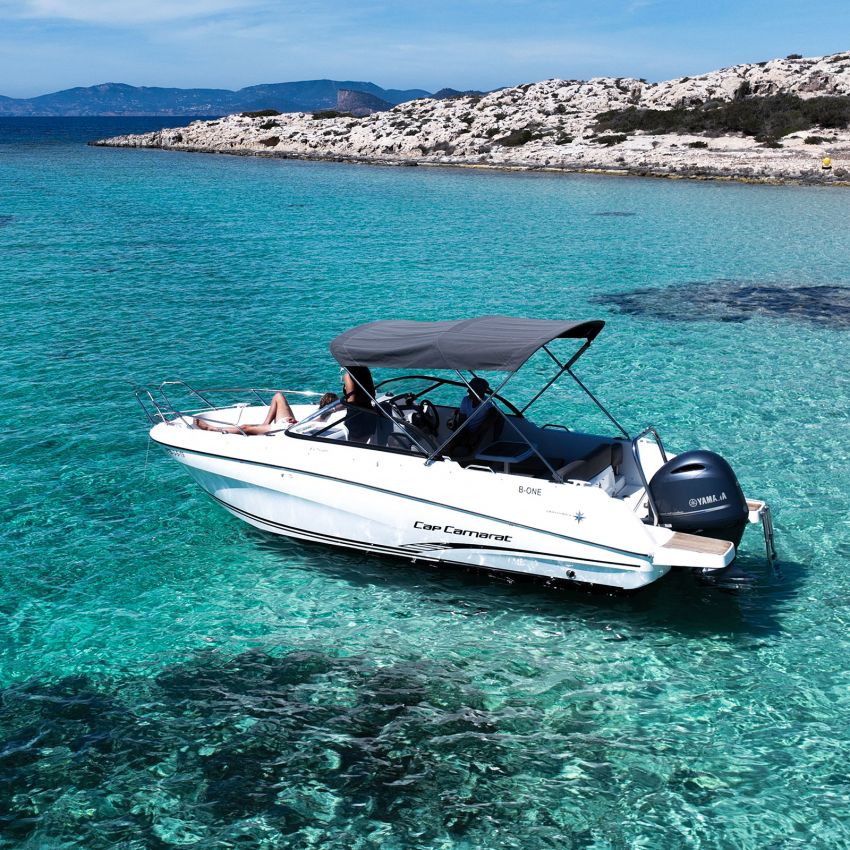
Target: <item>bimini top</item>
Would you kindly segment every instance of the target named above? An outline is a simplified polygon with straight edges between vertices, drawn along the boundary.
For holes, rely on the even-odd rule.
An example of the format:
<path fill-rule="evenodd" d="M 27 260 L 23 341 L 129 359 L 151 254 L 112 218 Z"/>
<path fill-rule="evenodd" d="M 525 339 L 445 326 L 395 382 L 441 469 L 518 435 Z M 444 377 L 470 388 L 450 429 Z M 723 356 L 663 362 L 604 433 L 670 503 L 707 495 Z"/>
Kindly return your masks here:
<path fill-rule="evenodd" d="M 379 321 L 362 325 L 345 332 L 330 342 L 332 356 L 344 367 L 360 366 L 393 368 L 474 370 L 515 372 L 540 348 L 556 338 L 572 338 L 593 340 L 605 325 L 601 320 L 574 322 L 555 320 L 517 318 L 505 316 L 486 316 L 464 320 L 428 322 L 400 320 Z"/>

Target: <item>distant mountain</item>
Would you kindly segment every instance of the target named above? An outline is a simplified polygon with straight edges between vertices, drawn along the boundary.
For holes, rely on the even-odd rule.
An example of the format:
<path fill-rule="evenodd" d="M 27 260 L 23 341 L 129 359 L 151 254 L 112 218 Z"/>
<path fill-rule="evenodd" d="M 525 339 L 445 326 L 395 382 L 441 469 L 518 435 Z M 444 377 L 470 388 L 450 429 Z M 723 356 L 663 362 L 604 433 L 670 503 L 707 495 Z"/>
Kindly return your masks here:
<path fill-rule="evenodd" d="M 384 89 L 370 82 L 319 80 L 252 86 L 235 93 L 240 100 L 240 109 L 275 108 L 283 112 L 312 111 L 319 109 L 335 108 L 339 91 L 354 91 L 371 95 L 393 106 L 403 102 L 430 96 L 429 92 L 417 89 L 409 90 Z M 242 106 L 242 102 L 253 104 L 250 106 Z"/>
<path fill-rule="evenodd" d="M 193 89 L 137 87 L 119 83 L 109 83 L 88 87 L 78 87 L 32 98 L 18 99 L 0 96 L 0 116 L 32 116 L 163 115 L 210 116 L 274 108 L 282 112 L 313 111 L 337 107 L 338 91 L 360 92 L 392 105 L 429 96 L 428 91 L 384 89 L 370 82 L 319 80 L 257 85 L 234 91 L 223 89 Z"/>
<path fill-rule="evenodd" d="M 378 112 L 382 112 L 390 110 L 394 104 L 372 94 L 359 91 L 340 89 L 337 94 L 337 101 L 336 108 L 338 112 L 348 113 L 357 117 L 363 117 Z"/>

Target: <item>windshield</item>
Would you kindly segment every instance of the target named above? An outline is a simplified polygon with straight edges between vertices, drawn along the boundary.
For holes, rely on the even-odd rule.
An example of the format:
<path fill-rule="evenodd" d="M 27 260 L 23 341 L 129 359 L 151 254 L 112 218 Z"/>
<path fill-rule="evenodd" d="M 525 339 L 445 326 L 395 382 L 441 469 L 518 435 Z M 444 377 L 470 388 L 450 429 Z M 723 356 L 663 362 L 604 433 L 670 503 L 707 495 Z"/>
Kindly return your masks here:
<path fill-rule="evenodd" d="M 381 394 L 371 408 L 360 407 L 337 401 L 318 410 L 289 429 L 289 433 L 323 439 L 397 450 L 425 455 L 436 449 L 435 434 L 429 433 L 428 422 L 416 424 L 414 414 L 419 412 L 402 403 L 404 399 Z"/>
<path fill-rule="evenodd" d="M 345 418 L 345 406 L 341 401 L 337 400 L 317 410 L 288 430 L 292 433 L 308 435 L 312 435 L 325 430 L 329 430 L 338 425 Z"/>

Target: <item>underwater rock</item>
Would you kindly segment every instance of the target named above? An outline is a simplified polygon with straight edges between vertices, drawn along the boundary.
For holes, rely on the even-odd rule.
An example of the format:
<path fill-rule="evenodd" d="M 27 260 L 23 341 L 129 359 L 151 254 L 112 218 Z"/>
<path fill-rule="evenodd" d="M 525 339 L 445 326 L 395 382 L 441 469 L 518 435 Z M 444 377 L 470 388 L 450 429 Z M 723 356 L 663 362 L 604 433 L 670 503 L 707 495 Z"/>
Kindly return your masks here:
<path fill-rule="evenodd" d="M 667 321 L 704 321 L 743 322 L 757 316 L 804 321 L 826 327 L 841 329 L 850 328 L 850 287 L 835 285 L 788 286 L 750 283 L 730 280 L 692 282 L 682 285 L 657 288 L 644 288 L 627 292 L 604 295 L 592 299 L 595 303 L 613 307 L 625 314 L 650 317 Z"/>
<path fill-rule="evenodd" d="M 402 846 L 431 846 L 451 835 L 465 835 L 471 845 L 486 846 L 485 834 L 493 822 L 512 823 L 516 813 L 511 790 L 518 774 L 546 782 L 562 770 L 563 748 L 553 756 L 546 742 L 529 746 L 540 720 L 515 701 L 507 711 L 487 709 L 482 694 L 460 666 L 416 659 L 382 667 L 365 658 L 301 650 L 278 656 L 252 651 L 228 658 L 214 652 L 200 653 L 151 677 L 112 680 L 77 677 L 15 685 L 0 691 L 0 842 L 29 840 L 52 847 L 70 833 L 88 850 L 128 845 L 158 848 L 194 841 L 226 844 L 263 823 L 275 846 L 305 847 L 319 831 L 335 834 L 382 832 Z M 527 742 L 520 747 L 508 745 L 513 735 Z"/>
<path fill-rule="evenodd" d="M 7 214 L 0 214 L 0 227 L 8 226 L 12 224 L 16 219 L 15 215 Z"/>
<path fill-rule="evenodd" d="M 159 674 L 155 682 L 164 694 L 181 703 L 191 703 L 196 710 L 215 712 L 217 706 L 225 706 L 234 699 L 238 699 L 245 708 L 257 700 L 261 705 L 274 694 L 284 696 L 287 688 L 304 683 L 318 675 L 330 672 L 334 666 L 334 659 L 316 652 L 293 652 L 279 658 L 260 651 L 249 651 L 227 660 L 214 652 L 197 653 L 190 662 L 171 667 Z"/>
<path fill-rule="evenodd" d="M 142 770 L 165 754 L 150 727 L 143 724 L 112 694 L 105 692 L 86 677 L 68 677 L 53 683 L 30 682 L 5 689 L 0 694 L 3 711 L 0 726 L 0 836 L 9 835 L 21 839 L 32 833 L 52 806 L 71 790 L 83 795 L 109 785 L 112 777 L 128 769 Z M 110 841 L 119 839 L 110 828 Z M 114 819 L 103 817 L 115 826 Z"/>

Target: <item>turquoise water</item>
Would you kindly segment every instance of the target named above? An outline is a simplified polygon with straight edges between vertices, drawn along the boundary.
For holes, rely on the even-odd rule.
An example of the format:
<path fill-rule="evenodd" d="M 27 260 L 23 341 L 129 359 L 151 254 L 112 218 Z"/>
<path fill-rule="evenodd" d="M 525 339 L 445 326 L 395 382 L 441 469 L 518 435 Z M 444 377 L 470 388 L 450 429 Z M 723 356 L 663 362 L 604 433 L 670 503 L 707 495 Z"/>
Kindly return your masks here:
<path fill-rule="evenodd" d="M 842 287 L 850 285 L 850 192 L 825 189 L 367 167 L 87 148 L 84 139 L 145 127 L 145 121 L 0 121 L 0 302 L 2 433 L 0 620 L 0 847 L 573 848 L 834 848 L 850 846 L 850 710 L 847 480 L 850 341 Z M 781 559 L 776 572 L 765 566 L 758 531 L 747 532 L 740 561 L 753 583 L 735 594 L 675 574 L 635 597 L 619 598 L 523 586 L 266 537 L 225 514 L 198 493 L 175 464 L 150 447 L 132 385 L 178 377 L 203 385 L 335 388 L 338 378 L 326 342 L 352 324 L 383 317 L 447 319 L 487 312 L 609 321 L 578 370 L 632 432 L 652 422 L 673 450 L 699 446 L 720 450 L 738 472 L 747 493 L 773 504 Z M 742 291 L 814 292 L 809 312 L 758 311 L 737 322 Z M 549 402 L 577 426 L 605 428 L 565 385 Z M 620 313 L 616 296 L 646 287 L 664 291 L 648 313 Z"/>

